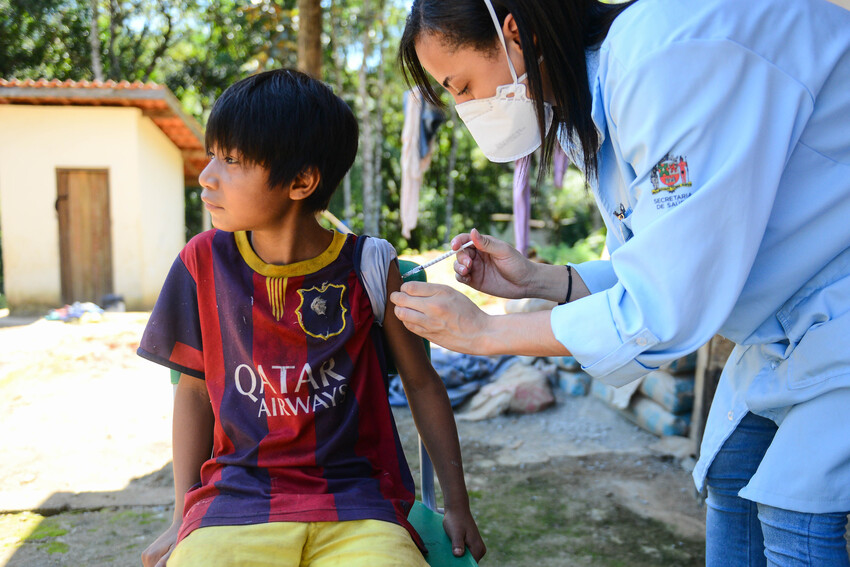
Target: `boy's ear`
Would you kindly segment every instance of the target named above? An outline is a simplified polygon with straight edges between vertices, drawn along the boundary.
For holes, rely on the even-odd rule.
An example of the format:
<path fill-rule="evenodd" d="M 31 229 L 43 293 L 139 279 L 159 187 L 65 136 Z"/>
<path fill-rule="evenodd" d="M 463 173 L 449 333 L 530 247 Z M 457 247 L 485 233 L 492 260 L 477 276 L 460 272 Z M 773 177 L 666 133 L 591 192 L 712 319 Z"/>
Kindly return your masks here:
<path fill-rule="evenodd" d="M 313 166 L 306 166 L 295 176 L 289 186 L 290 199 L 295 200 L 304 200 L 314 193 L 318 186 L 321 180 L 321 176 L 318 169 Z"/>

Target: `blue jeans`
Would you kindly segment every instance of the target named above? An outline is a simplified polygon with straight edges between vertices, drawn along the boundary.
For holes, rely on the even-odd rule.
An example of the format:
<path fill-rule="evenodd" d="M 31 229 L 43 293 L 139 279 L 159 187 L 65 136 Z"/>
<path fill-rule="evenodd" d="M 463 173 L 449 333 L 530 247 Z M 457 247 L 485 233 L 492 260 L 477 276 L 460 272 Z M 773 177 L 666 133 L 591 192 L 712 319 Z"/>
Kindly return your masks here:
<path fill-rule="evenodd" d="M 753 567 L 757 566 L 798 567 L 808 566 L 827 567 L 850 567 L 845 537 L 848 513 L 813 514 L 790 511 L 756 503 L 739 497 L 738 493 L 748 482 L 757 469 L 777 430 L 776 424 L 770 420 L 749 413 L 741 422 L 713 461 L 707 476 L 706 567 Z"/>

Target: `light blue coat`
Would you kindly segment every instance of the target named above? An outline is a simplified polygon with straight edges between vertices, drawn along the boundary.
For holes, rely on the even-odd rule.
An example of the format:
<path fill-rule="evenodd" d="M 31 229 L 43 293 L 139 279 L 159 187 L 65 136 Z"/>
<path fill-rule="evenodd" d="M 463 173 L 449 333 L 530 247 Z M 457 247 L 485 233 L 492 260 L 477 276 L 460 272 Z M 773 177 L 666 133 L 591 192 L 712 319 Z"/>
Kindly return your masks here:
<path fill-rule="evenodd" d="M 701 489 L 711 460 L 748 410 L 780 423 L 779 431 L 761 466 L 741 495 L 748 499 L 795 511 L 819 513 L 850 510 L 850 12 L 822 0 L 641 0 L 618 16 L 602 46 L 588 55 L 594 121 L 601 135 L 599 176 L 591 184 L 608 231 L 610 261 L 590 262 L 575 267 L 594 294 L 552 310 L 552 331 L 592 376 L 619 387 L 678 357 L 691 353 L 718 332 L 738 345 L 728 361 L 713 402 L 694 479 Z"/>

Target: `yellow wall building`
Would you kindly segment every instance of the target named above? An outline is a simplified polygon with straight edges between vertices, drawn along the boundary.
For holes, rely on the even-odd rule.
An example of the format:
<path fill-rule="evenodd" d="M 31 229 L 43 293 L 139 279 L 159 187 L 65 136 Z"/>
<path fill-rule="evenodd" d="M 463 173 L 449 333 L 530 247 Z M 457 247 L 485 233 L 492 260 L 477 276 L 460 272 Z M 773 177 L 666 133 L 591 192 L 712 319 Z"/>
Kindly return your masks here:
<path fill-rule="evenodd" d="M 184 193 L 186 182 L 194 183 L 205 159 L 201 126 L 181 111 L 177 100 L 165 87 L 149 84 L 0 80 L 0 213 L 5 291 L 10 308 L 55 306 L 76 301 L 100 302 L 105 294 L 120 294 L 129 309 L 150 309 L 172 262 L 184 243 Z"/>

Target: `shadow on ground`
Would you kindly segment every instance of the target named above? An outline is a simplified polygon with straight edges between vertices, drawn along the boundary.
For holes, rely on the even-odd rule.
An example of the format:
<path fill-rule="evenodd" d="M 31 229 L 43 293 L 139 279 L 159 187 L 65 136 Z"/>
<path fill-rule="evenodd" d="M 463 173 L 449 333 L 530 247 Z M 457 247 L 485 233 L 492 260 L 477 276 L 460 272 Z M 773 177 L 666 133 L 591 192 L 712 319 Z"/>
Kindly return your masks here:
<path fill-rule="evenodd" d="M 108 492 L 54 493 L 33 511 L 0 514 L 0 565 L 11 567 L 98 566 L 135 566 L 141 564 L 140 557 L 142 550 L 162 532 L 171 521 L 172 507 L 161 505 L 153 506 L 143 501 L 144 495 L 164 493 L 172 494 L 170 463 L 158 471 L 131 481 L 124 490 Z"/>

